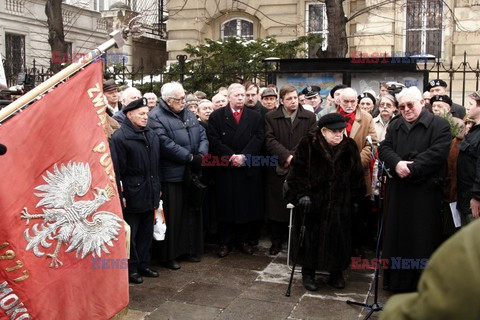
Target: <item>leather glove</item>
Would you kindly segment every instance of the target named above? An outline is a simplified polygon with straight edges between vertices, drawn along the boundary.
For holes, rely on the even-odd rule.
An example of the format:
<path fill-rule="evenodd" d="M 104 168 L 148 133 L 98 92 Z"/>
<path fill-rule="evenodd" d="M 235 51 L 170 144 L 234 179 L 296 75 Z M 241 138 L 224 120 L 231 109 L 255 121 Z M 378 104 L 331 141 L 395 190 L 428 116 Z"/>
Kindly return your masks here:
<path fill-rule="evenodd" d="M 202 162 L 202 156 L 200 155 L 193 155 L 193 157 L 191 163 L 193 168 L 198 170 L 199 169 L 201 168 Z"/>
<path fill-rule="evenodd" d="M 309 196 L 304 196 L 299 199 L 298 205 L 301 211 L 302 210 L 305 214 L 309 214 L 310 213 L 311 205 L 312 204 L 311 200 Z"/>

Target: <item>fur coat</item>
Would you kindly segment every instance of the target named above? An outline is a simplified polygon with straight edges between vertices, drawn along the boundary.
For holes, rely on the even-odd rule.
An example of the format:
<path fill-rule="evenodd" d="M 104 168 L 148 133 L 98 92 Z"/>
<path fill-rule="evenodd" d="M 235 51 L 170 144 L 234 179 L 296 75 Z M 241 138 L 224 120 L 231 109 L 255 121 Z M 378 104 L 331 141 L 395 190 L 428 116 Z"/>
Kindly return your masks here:
<path fill-rule="evenodd" d="M 332 147 L 326 142 L 318 129 L 314 134 L 310 134 L 302 139 L 297 147 L 287 179 L 290 194 L 298 199 L 304 196 L 309 196 L 312 201 L 312 208 L 306 219 L 305 241 L 303 262 L 323 270 L 343 270 L 347 268 L 350 262 L 351 250 L 351 231 L 354 203 L 359 203 L 365 194 L 364 172 L 359 152 L 354 139 L 345 137 L 339 145 Z M 296 212 L 297 227 L 301 220 Z M 307 262 L 308 258 L 314 261 Z M 297 247 L 294 243 L 293 248 Z"/>

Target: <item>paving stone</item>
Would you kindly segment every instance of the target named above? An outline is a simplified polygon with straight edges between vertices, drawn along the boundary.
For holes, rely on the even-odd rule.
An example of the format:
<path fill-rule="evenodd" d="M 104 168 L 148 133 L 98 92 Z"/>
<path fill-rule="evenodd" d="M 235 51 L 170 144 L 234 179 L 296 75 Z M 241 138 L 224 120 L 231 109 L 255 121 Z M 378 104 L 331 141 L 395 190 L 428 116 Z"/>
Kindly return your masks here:
<path fill-rule="evenodd" d="M 146 286 L 141 286 L 144 284 L 139 284 L 141 285 L 130 286 L 129 290 L 130 298 L 129 305 L 129 309 L 136 310 L 144 312 L 150 312 L 154 310 L 162 303 L 166 300 L 172 298 L 176 293 L 177 295 L 177 290 L 171 288 L 159 287 L 154 287 L 146 288 Z"/>
<path fill-rule="evenodd" d="M 255 270 L 259 271 L 265 269 L 268 265 L 268 264 L 272 262 L 273 258 L 265 255 L 256 253 L 253 255 L 246 255 L 238 251 L 234 251 L 227 256 L 228 257 L 223 258 L 219 261 L 216 264 L 221 266 L 235 268 L 251 270 Z"/>
<path fill-rule="evenodd" d="M 209 320 L 213 319 L 222 312 L 222 309 L 211 307 L 178 302 L 172 301 L 167 301 L 159 306 L 156 310 L 149 315 L 145 317 L 145 320 L 164 320 L 162 319 L 176 320 L 180 319 L 185 320 L 189 319 L 200 320 Z"/>
<path fill-rule="evenodd" d="M 258 276 L 258 272 L 250 270 L 236 268 L 234 269 L 220 265 L 212 265 L 198 276 L 197 282 L 223 285 L 231 287 L 248 287 L 252 285 L 255 281 Z"/>
<path fill-rule="evenodd" d="M 303 294 L 305 294 L 305 290 L 302 286 L 298 286 L 292 287 L 291 294 L 290 298 L 285 296 L 287 288 L 287 284 L 271 283 L 267 282 L 257 281 L 241 295 L 241 298 L 255 300 L 285 304 L 291 305 L 293 307 L 298 301 Z"/>
<path fill-rule="evenodd" d="M 133 310 L 129 309 L 127 313 L 124 317 L 120 318 L 123 320 L 143 320 L 148 313 L 136 310 Z"/>
<path fill-rule="evenodd" d="M 222 285 L 201 283 L 202 282 L 191 282 L 173 297 L 173 300 L 183 302 L 205 306 L 210 306 L 220 308 L 225 308 L 236 298 L 242 293 L 245 288 L 240 289 Z"/>
<path fill-rule="evenodd" d="M 254 300 L 250 299 L 238 298 L 224 310 L 217 319 L 226 319 L 231 320 L 235 319 L 242 320 L 251 319 L 260 320 L 287 319 L 287 318 L 291 312 L 292 306 L 288 305 L 271 302 Z"/>
<path fill-rule="evenodd" d="M 296 307 L 290 315 L 288 319 L 318 320 L 334 320 L 357 319 L 361 311 L 360 307 L 351 306 L 346 304 L 347 297 L 332 297 L 328 295 L 320 295 L 312 296 L 305 294 Z"/>

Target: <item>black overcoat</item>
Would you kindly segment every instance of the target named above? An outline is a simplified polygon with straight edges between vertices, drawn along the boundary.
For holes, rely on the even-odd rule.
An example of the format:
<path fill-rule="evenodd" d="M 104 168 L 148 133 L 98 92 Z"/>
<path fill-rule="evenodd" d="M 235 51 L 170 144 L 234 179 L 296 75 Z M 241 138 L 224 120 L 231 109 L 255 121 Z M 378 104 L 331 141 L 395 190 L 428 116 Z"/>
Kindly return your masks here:
<path fill-rule="evenodd" d="M 129 213 L 140 213 L 156 209 L 159 204 L 161 187 L 160 184 L 160 142 L 158 136 L 151 130 L 147 127 L 143 129 L 137 129 L 127 117 L 120 128 L 115 131 L 111 139 L 111 145 L 115 147 L 116 157 L 112 159 L 117 162 L 115 166 L 118 172 L 116 172 L 117 178 L 122 183 L 123 189 L 123 195 L 126 200 L 126 206 L 125 211 Z"/>
<path fill-rule="evenodd" d="M 283 111 L 284 106 L 279 106 L 278 108 L 266 114 L 265 121 L 265 146 L 269 155 L 278 157 L 278 164 L 281 168 L 289 156 L 294 154 L 294 151 L 301 138 L 314 131 L 317 127 L 315 114 L 306 110 L 299 106 L 295 119 L 292 124 L 290 119 L 285 118 Z M 267 217 L 272 220 L 282 222 L 288 222 L 289 218 L 289 211 L 286 209 L 287 201 L 282 198 L 282 190 L 287 172 L 283 172 L 276 170 L 276 166 L 268 166 L 265 170 L 265 209 Z"/>
<path fill-rule="evenodd" d="M 305 252 L 302 256 L 303 263 L 324 270 L 344 270 L 350 265 L 352 225 L 354 203 L 359 203 L 364 197 L 366 190 L 364 179 L 364 172 L 357 146 L 353 139 L 345 137 L 340 144 L 333 148 L 328 145 L 318 129 L 314 134 L 309 134 L 301 140 L 296 149 L 287 178 L 289 189 L 289 194 L 298 199 L 303 196 L 309 196 L 312 201 L 312 210 L 306 217 L 306 227 L 304 248 Z M 295 212 L 297 226 L 301 212 Z M 295 249 L 296 237 L 292 244 Z"/>
<path fill-rule="evenodd" d="M 385 226 L 383 258 L 400 257 L 404 259 L 419 259 L 428 258 L 439 245 L 441 241 L 441 214 L 443 185 L 447 167 L 447 161 L 451 140 L 450 126 L 447 120 L 434 115 L 423 109 L 417 121 L 411 125 L 410 130 L 403 117 L 397 117 L 388 126 L 385 140 L 381 144 L 379 148 L 379 157 L 390 170 L 392 178 L 387 181 L 385 214 L 386 218 Z M 402 179 L 395 173 L 395 168 L 400 160 L 414 161 L 408 166 L 411 172 L 409 177 Z M 409 285 L 400 275 L 398 279 L 392 279 L 393 283 Z M 395 288 L 396 284 L 392 284 L 391 290 L 408 290 L 411 288 Z"/>
<path fill-rule="evenodd" d="M 217 201 L 216 205 L 218 221 L 223 222 L 241 224 L 261 219 L 263 215 L 263 206 L 261 172 L 260 167 L 252 166 L 235 167 L 229 166 L 215 166 L 216 196 Z M 255 111 L 244 107 L 242 116 L 238 125 L 233 116 L 230 106 L 215 110 L 210 116 L 208 123 L 208 135 L 212 156 L 220 158 L 228 159 L 234 154 L 239 154 L 255 156 L 259 156 L 262 148 L 264 138 L 263 121 L 261 115 Z"/>

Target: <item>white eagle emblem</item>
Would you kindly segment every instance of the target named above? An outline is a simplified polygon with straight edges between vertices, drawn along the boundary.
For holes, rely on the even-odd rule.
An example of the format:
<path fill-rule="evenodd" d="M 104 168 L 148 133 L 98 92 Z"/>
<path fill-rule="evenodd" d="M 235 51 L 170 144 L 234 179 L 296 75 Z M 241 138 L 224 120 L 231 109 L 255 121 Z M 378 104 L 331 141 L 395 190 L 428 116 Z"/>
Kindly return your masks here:
<path fill-rule="evenodd" d="M 107 246 L 113 246 L 112 240 L 116 240 L 121 226 L 122 219 L 110 212 L 96 211 L 115 194 L 113 190 L 109 185 L 104 189 L 94 188 L 95 199 L 91 200 L 75 200 L 76 196 L 81 197 L 85 196 L 91 187 L 91 172 L 88 163 L 70 163 L 66 165 L 62 164 L 59 169 L 56 163 L 53 168 L 53 173 L 47 171 L 46 176 L 42 176 L 47 184 L 37 186 L 35 189 L 44 192 L 34 194 L 41 199 L 35 207 L 42 207 L 43 214 L 30 214 L 25 206 L 21 213 L 21 218 L 26 220 L 28 226 L 30 219 L 43 219 L 42 223 L 37 223 L 32 226 L 33 236 L 27 227 L 23 235 L 28 243 L 26 250 L 32 249 L 34 254 L 38 257 L 42 257 L 45 253 L 40 250 L 40 246 L 47 248 L 51 247 L 53 241 L 57 241 L 55 251 L 46 255 L 52 259 L 50 266 L 57 268 L 64 264 L 57 258 L 62 244 L 69 245 L 65 252 L 76 250 L 76 259 L 80 255 L 83 260 L 90 252 L 94 256 L 101 257 L 101 251 L 109 253 Z"/>

